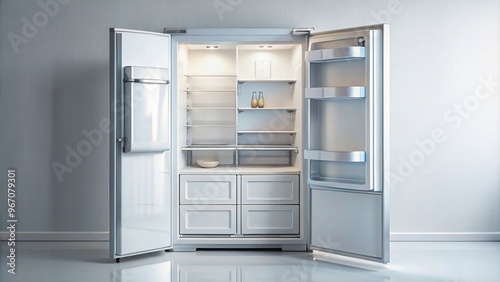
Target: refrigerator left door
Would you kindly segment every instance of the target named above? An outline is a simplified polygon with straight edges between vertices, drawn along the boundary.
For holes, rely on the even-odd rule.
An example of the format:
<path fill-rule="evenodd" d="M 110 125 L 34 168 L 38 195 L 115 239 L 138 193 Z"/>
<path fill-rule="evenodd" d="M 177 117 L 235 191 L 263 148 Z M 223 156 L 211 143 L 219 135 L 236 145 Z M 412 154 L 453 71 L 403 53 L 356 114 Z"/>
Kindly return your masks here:
<path fill-rule="evenodd" d="M 172 186 L 171 119 L 171 108 L 172 102 L 170 81 L 171 70 L 171 37 L 166 34 L 120 29 L 110 29 L 110 208 L 110 257 L 114 259 L 156 251 L 170 249 L 172 244 Z"/>

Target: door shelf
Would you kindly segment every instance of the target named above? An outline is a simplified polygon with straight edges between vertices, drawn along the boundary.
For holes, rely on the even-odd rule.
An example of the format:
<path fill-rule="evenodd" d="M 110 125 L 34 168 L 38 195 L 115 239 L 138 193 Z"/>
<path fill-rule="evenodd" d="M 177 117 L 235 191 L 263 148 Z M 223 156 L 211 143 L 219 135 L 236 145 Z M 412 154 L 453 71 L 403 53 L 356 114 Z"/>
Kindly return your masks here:
<path fill-rule="evenodd" d="M 238 110 L 239 112 L 250 111 L 283 111 L 292 112 L 296 112 L 297 110 L 296 108 L 288 107 L 271 107 L 259 108 L 243 107 L 239 107 Z"/>
<path fill-rule="evenodd" d="M 362 86 L 344 86 L 342 87 L 325 87 L 305 88 L 305 98 L 310 99 L 345 99 L 366 98 L 366 87 Z"/>
<path fill-rule="evenodd" d="M 340 189 L 351 189 L 369 191 L 370 189 L 365 187 L 366 181 L 357 179 L 339 178 L 334 178 L 311 175 L 308 181 L 308 185 L 309 183 L 311 189 L 323 189 L 323 187 L 326 187 Z"/>
<path fill-rule="evenodd" d="M 366 153 L 363 151 L 351 151 L 347 152 L 337 151 L 332 151 L 310 150 L 304 150 L 304 158 L 308 160 L 330 161 L 339 162 L 366 162 Z"/>
<path fill-rule="evenodd" d="M 237 132 L 239 133 L 237 134 L 288 134 L 293 135 L 297 133 L 296 131 L 280 131 L 262 130 L 241 130 Z"/>
<path fill-rule="evenodd" d="M 329 49 L 323 49 L 310 51 L 306 52 L 305 56 L 307 62 L 316 63 L 330 62 L 350 60 L 354 60 L 361 59 L 365 58 L 366 54 L 365 47 L 361 46 L 347 46 L 349 47 L 344 47 Z"/>

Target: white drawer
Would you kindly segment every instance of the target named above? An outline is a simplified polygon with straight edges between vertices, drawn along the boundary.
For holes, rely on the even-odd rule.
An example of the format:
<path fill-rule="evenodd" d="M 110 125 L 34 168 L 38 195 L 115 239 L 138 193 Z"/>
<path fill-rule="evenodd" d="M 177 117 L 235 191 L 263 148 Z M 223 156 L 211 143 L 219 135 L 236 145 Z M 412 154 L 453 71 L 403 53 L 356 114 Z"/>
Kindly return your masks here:
<path fill-rule="evenodd" d="M 299 205 L 242 205 L 242 234 L 299 234 Z"/>
<path fill-rule="evenodd" d="M 180 217 L 179 224 L 180 234 L 202 234 L 206 235 L 231 234 L 236 234 L 236 205 L 180 205 Z"/>
<path fill-rule="evenodd" d="M 200 205 L 215 204 L 223 205 L 224 204 L 236 204 L 236 175 L 180 175 L 180 186 L 179 190 L 180 204 Z"/>
<path fill-rule="evenodd" d="M 299 175 L 243 175 L 241 183 L 241 204 L 247 204 L 299 204 Z"/>

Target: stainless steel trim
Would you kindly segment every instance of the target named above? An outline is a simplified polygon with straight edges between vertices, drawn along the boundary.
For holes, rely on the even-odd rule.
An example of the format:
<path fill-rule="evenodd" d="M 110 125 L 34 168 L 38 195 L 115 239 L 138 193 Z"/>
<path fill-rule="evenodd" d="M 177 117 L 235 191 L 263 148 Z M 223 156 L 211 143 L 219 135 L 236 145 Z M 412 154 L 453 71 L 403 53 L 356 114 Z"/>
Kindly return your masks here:
<path fill-rule="evenodd" d="M 124 79 L 124 82 L 127 83 L 136 83 L 153 84 L 170 84 L 170 82 L 169 80 L 165 80 L 147 79 L 134 79 L 130 78 L 128 79 Z"/>
<path fill-rule="evenodd" d="M 382 134 L 383 142 L 381 152 L 383 158 L 380 170 L 382 174 L 381 180 L 383 184 L 383 249 L 382 262 L 387 264 L 390 260 L 390 194 L 391 178 L 388 174 L 390 170 L 390 88 L 390 27 L 387 23 L 381 26 L 382 34 L 381 33 L 382 48 L 382 67 L 382 114 Z"/>

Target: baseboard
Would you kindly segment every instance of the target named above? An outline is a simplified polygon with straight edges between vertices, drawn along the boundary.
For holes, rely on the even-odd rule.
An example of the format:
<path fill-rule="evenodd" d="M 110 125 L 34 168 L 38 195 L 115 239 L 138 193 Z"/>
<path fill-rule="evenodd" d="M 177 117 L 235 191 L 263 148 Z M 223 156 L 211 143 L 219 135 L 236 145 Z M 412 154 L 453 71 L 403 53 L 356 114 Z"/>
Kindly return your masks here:
<path fill-rule="evenodd" d="M 17 232 L 15 237 L 16 241 L 109 241 L 109 232 Z M 0 241 L 7 241 L 10 235 L 8 232 L 0 232 Z"/>
<path fill-rule="evenodd" d="M 500 232 L 391 232 L 390 237 L 391 241 L 396 242 L 414 242 L 418 241 L 427 242 L 467 242 L 490 241 L 500 241 Z"/>
<path fill-rule="evenodd" d="M 391 232 L 390 237 L 391 241 L 396 242 L 434 242 L 455 242 L 496 241 L 500 241 L 500 232 Z M 19 241 L 109 241 L 109 232 L 16 232 L 16 240 Z M 9 238 L 9 232 L 0 232 L 0 241 L 7 241 Z"/>

